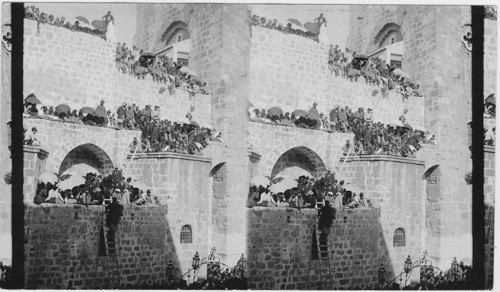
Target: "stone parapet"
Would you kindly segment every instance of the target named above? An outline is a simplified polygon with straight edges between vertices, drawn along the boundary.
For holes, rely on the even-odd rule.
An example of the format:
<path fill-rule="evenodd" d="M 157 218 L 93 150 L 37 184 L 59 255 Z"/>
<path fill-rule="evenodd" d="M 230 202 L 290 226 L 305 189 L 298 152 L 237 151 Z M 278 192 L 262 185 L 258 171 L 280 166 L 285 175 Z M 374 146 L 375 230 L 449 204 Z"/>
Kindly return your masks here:
<path fill-rule="evenodd" d="M 208 163 L 211 163 L 211 158 L 202 156 L 198 156 L 194 155 L 178 153 L 170 152 L 152 152 L 150 153 L 141 153 L 129 154 L 127 155 L 127 159 L 176 159 L 189 160 Z"/>
<path fill-rule="evenodd" d="M 315 231 L 317 210 L 312 209 L 276 208 L 254 207 L 248 211 L 249 220 L 248 237 L 248 280 L 250 289 L 298 289 L 309 290 L 321 288 L 319 264 L 318 260 L 314 259 Z M 385 244 L 380 219 L 380 209 L 354 209 L 352 210 L 337 210 L 328 240 L 333 280 L 333 289 L 375 288 L 377 283 L 377 270 L 380 263 L 385 263 L 388 271 L 393 272 L 389 264 L 389 252 Z M 331 279 L 324 279 L 326 285 Z"/>
<path fill-rule="evenodd" d="M 412 158 L 402 157 L 383 155 L 364 155 L 362 156 L 354 156 L 342 157 L 341 156 L 340 161 L 350 162 L 357 161 L 361 162 L 362 161 L 369 161 L 374 162 L 379 161 L 392 162 L 408 164 L 425 165 L 424 161 Z"/>
<path fill-rule="evenodd" d="M 101 226 L 104 213 L 104 206 L 63 205 L 47 204 L 37 205 L 25 203 L 25 273 L 26 277 L 25 288 L 30 289 L 75 289 L 104 288 L 108 281 L 105 256 L 98 259 Z M 181 254 L 174 246 L 173 241 L 178 241 L 177 234 L 170 229 L 170 223 L 167 219 L 167 206 L 138 206 L 125 208 L 116 234 L 117 244 L 118 263 L 121 272 L 120 277 L 122 284 L 143 284 L 149 281 L 163 284 L 165 280 L 165 268 L 169 260 L 173 261 L 178 275 L 185 270 L 180 269 L 179 258 Z"/>

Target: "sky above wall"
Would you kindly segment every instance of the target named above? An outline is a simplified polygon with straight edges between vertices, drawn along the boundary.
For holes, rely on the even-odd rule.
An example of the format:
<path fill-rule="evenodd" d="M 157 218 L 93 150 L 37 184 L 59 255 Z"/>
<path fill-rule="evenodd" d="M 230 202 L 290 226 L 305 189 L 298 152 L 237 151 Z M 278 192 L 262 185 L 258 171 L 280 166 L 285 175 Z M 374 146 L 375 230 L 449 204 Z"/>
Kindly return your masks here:
<path fill-rule="evenodd" d="M 261 5 L 251 4 L 252 14 L 256 14 L 268 18 L 275 18 L 285 26 L 288 18 L 295 18 L 303 23 L 314 20 L 322 12 L 327 20 L 327 30 L 330 42 L 339 45 L 339 47 L 345 47 L 345 43 L 348 32 L 349 24 L 349 6 L 345 5 L 299 5 L 295 4 L 281 5 Z M 110 10 L 115 18 L 115 33 L 119 42 L 124 42 L 131 45 L 136 26 L 136 4 L 125 3 L 39 3 L 29 4 L 40 8 L 40 11 L 59 17 L 63 16 L 73 24 L 76 16 L 82 16 L 86 18 L 91 22 L 96 19 L 100 19 Z"/>

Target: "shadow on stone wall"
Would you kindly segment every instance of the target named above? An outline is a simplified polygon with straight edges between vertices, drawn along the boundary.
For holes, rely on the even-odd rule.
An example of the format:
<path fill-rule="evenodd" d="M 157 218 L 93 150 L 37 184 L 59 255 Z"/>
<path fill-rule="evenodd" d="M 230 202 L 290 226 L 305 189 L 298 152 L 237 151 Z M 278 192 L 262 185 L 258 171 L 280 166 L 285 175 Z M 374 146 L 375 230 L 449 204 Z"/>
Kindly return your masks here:
<path fill-rule="evenodd" d="M 382 262 L 386 268 L 388 282 L 395 273 L 390 263 L 390 256 L 382 231 L 378 209 L 362 210 L 345 210 L 337 212 L 329 238 L 330 262 L 332 269 L 332 287 L 328 280 L 324 280 L 322 286 L 318 260 L 313 256 L 314 246 L 314 235 L 316 220 L 316 211 L 311 209 L 277 208 L 255 207 L 249 210 L 247 243 L 248 265 L 248 281 L 250 289 L 318 289 L 322 288 L 345 289 L 366 289 L 378 287 L 378 268 Z"/>
<path fill-rule="evenodd" d="M 105 288 L 108 283 L 106 264 L 106 257 L 101 257 L 97 266 L 97 277 L 96 273 L 96 263 L 99 245 L 99 235 L 104 206 L 64 205 L 37 205 L 25 203 L 25 289 L 82 289 Z M 175 267 L 175 275 L 180 277 L 179 260 L 167 219 L 167 206 L 139 206 L 126 208 L 118 228 L 117 237 L 118 256 L 122 285 L 155 283 L 162 284 L 166 282 L 166 266 L 171 259 Z"/>

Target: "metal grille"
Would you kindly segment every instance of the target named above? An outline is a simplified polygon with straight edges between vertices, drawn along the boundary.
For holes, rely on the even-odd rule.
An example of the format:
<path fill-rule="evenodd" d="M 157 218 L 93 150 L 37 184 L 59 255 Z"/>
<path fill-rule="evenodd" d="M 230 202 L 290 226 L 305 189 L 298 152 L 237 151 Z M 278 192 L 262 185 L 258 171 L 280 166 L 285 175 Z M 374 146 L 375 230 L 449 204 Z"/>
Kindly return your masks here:
<path fill-rule="evenodd" d="M 180 237 L 180 243 L 192 243 L 192 230 L 190 226 L 188 225 L 184 225 L 181 230 Z"/>
<path fill-rule="evenodd" d="M 403 229 L 401 228 L 399 228 L 395 230 L 393 240 L 393 246 L 396 247 L 403 247 L 406 245 L 405 242 L 405 233 Z"/>
<path fill-rule="evenodd" d="M 188 67 L 189 63 L 189 59 L 185 58 L 177 58 L 177 65 L 184 66 Z"/>

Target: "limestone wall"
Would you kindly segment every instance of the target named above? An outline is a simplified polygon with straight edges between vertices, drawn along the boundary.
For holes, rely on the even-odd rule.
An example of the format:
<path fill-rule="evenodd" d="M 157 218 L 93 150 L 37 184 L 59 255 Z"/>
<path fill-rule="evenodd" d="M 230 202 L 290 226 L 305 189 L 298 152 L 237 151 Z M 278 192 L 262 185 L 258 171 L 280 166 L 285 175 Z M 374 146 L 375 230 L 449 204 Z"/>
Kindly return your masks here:
<path fill-rule="evenodd" d="M 433 159 L 428 166 L 439 165 L 439 174 L 425 208 L 429 218 L 426 238 L 426 248 L 437 265 L 441 267 L 448 267 L 454 256 L 461 258 L 472 258 L 471 202 L 470 189 L 465 183 L 463 177 L 471 168 L 471 164 L 468 139 L 468 123 L 471 118 L 471 54 L 463 47 L 462 37 L 466 29 L 464 25 L 470 23 L 470 6 L 351 6 L 350 32 L 345 46 L 361 53 L 370 53 L 378 47 L 376 36 L 384 33 L 384 26 L 400 27 L 404 43 L 403 71 L 407 72 L 421 87 L 424 97 L 425 118 L 424 125 L 428 130 L 436 134 L 437 145 L 432 147 L 433 153 L 426 156 Z"/>
<path fill-rule="evenodd" d="M 106 270 L 106 261 L 105 257 L 100 258 L 97 270 L 98 275 L 96 280 L 96 262 L 98 253 L 100 222 L 104 210 L 103 206 L 59 205 L 41 205 L 25 204 L 25 287 L 29 289 L 64 289 L 103 288 L 108 281 Z M 167 218 L 167 206 L 141 206 L 126 209 L 117 230 L 117 241 L 119 265 L 121 270 L 121 284 L 128 284 L 146 283 L 146 281 L 161 282 L 165 281 L 165 266 L 171 258 L 178 272 L 179 264 L 178 260 L 179 254 L 172 241 L 178 240 L 170 228 L 170 224 Z M 195 232 L 194 239 L 199 234 Z"/>
<path fill-rule="evenodd" d="M 375 207 L 380 208 L 380 217 L 379 221 L 390 257 L 392 266 L 395 271 L 402 272 L 404 259 L 410 254 L 413 258 L 420 257 L 422 252 L 428 248 L 425 243 L 425 207 L 426 202 L 425 183 L 422 179 L 424 172 L 424 165 L 422 161 L 412 159 L 382 156 L 363 156 L 359 157 L 349 157 L 338 174 L 339 179 L 344 179 L 347 184 L 353 184 L 359 187 L 367 200 L 371 200 Z M 406 238 L 406 246 L 393 246 L 393 238 L 396 228 L 403 228 Z"/>
<path fill-rule="evenodd" d="M 275 175 L 278 173 L 272 173 L 273 169 L 276 165 L 283 154 L 287 151 L 294 148 L 299 149 L 303 156 L 305 156 L 307 164 L 314 164 L 319 168 L 323 167 L 324 170 L 331 170 L 335 171 L 334 167 L 338 167 L 338 163 L 341 149 L 347 140 L 353 141 L 353 134 L 345 133 L 331 133 L 323 131 L 299 128 L 295 127 L 275 126 L 251 121 L 248 125 L 248 135 L 247 140 L 253 150 L 262 156 L 259 163 L 258 173 L 266 176 Z M 302 167 L 307 169 L 307 165 Z"/>
<path fill-rule="evenodd" d="M 273 289 L 292 289 L 311 290 L 320 288 L 319 262 L 311 259 L 314 235 L 316 211 L 310 209 L 276 208 L 255 207 L 249 210 L 248 274 L 249 288 L 262 290 Z M 330 258 L 333 274 L 333 288 L 338 289 L 375 288 L 378 282 L 377 271 L 380 263 L 388 264 L 388 253 L 380 221 L 380 211 L 376 209 L 369 210 L 346 210 L 337 212 L 329 239 Z"/>
<path fill-rule="evenodd" d="M 327 66 L 329 47 L 317 43 L 310 39 L 291 34 L 285 34 L 276 30 L 269 29 L 258 26 L 251 26 L 251 48 L 249 74 L 249 101 L 260 109 L 262 105 L 267 105 L 267 109 L 273 106 L 290 106 L 294 109 L 302 109 L 308 111 L 312 106 L 313 102 L 317 102 L 319 111 L 327 115 L 335 105 L 348 106 L 356 111 L 359 107 L 370 108 L 374 109 L 374 120 L 386 123 L 397 120 L 400 115 L 405 114 L 409 123 L 413 125 L 424 126 L 424 98 L 412 96 L 404 102 L 402 95 L 391 92 L 384 98 L 380 92 L 381 88 L 367 84 L 362 77 L 356 82 L 351 82 L 344 78 L 338 77 L 331 73 Z M 379 94 L 372 96 L 373 90 L 378 90 Z"/>
<path fill-rule="evenodd" d="M 0 261 L 7 265 L 12 264 L 12 260 L 11 213 L 11 186 L 6 183 L 4 179 L 4 175 L 12 171 L 12 161 L 10 158 L 11 153 L 8 148 L 10 144 L 10 129 L 7 124 L 11 119 L 11 87 L 12 76 L 11 53 L 6 47 L 2 45 L 0 50 L 1 58 L 1 87 L 0 110 L 0 162 L 2 166 L 0 169 L 0 242 L 5 243 L 0 250 Z M 1 14 L 2 29 L 9 28 L 11 22 L 11 13 L 10 4 L 5 3 L 2 7 L 2 16 Z M 4 27 L 3 25 L 9 25 Z"/>
<path fill-rule="evenodd" d="M 493 287 L 494 269 L 494 244 L 495 222 L 495 151 L 494 147 L 489 147 L 485 146 L 484 175 L 484 184 L 485 206 L 485 269 L 486 273 L 485 278 L 486 287 L 491 289 Z"/>
<path fill-rule="evenodd" d="M 212 227 L 212 212 L 210 208 L 211 200 L 210 194 L 209 175 L 211 169 L 210 158 L 172 153 L 152 153 L 150 154 L 136 154 L 132 160 L 128 162 L 128 171 L 131 176 L 151 187 L 152 194 L 159 197 L 161 203 L 168 206 L 169 211 L 166 216 L 174 238 L 174 245 L 177 251 L 181 267 L 186 271 L 192 263 L 192 258 L 197 250 L 202 255 L 208 253 L 212 243 L 209 236 L 209 232 Z M 179 238 L 181 229 L 185 225 L 190 225 L 193 231 L 193 244 L 180 244 Z"/>
<path fill-rule="evenodd" d="M 38 181 L 38 177 L 44 172 L 47 160 L 48 152 L 44 150 L 37 147 L 25 146 L 23 148 L 24 152 L 23 167 L 23 187 L 24 201 L 32 202 L 35 195 L 36 190 Z"/>
<path fill-rule="evenodd" d="M 146 104 L 159 105 L 161 109 L 161 117 L 176 121 L 185 120 L 185 116 L 194 106 L 193 117 L 199 124 L 209 123 L 211 116 L 211 99 L 209 95 L 198 94 L 192 98 L 185 90 L 177 89 L 171 96 L 166 85 L 154 82 L 149 77 L 144 80 L 140 80 L 131 76 L 118 71 L 115 64 L 116 52 L 116 47 L 100 38 L 87 34 L 49 25 L 42 25 L 38 34 L 35 21 L 25 19 L 24 48 L 24 97 L 32 92 L 46 105 L 56 106 L 62 103 L 73 105 L 78 109 L 85 106 L 96 107 L 102 99 L 106 102 L 105 107 L 115 113 L 118 107 L 124 102 L 130 104 L 134 103 L 143 109 Z M 163 93 L 159 93 L 162 87 L 166 89 Z"/>
<path fill-rule="evenodd" d="M 104 174 L 108 174 L 113 166 L 121 167 L 124 162 L 129 151 L 128 146 L 132 141 L 134 136 L 140 138 L 140 131 L 122 130 L 117 130 L 110 128 L 60 122 L 41 119 L 24 119 L 24 127 L 28 129 L 36 126 L 41 144 L 40 148 L 48 150 L 50 153 L 45 166 L 45 171 L 61 174 L 67 167 L 62 167 L 63 163 L 71 165 L 73 163 L 85 162 L 93 165 L 88 160 L 92 157 L 88 155 L 77 157 L 68 154 L 77 147 L 81 146 L 82 150 L 88 150 L 96 160 L 98 170 L 102 170 Z"/>
<path fill-rule="evenodd" d="M 485 17 L 484 22 L 484 49 L 485 53 L 484 58 L 484 95 L 485 99 L 490 93 L 496 93 L 497 86 L 496 82 L 497 76 L 497 26 L 498 24 L 496 20 L 486 19 Z"/>

